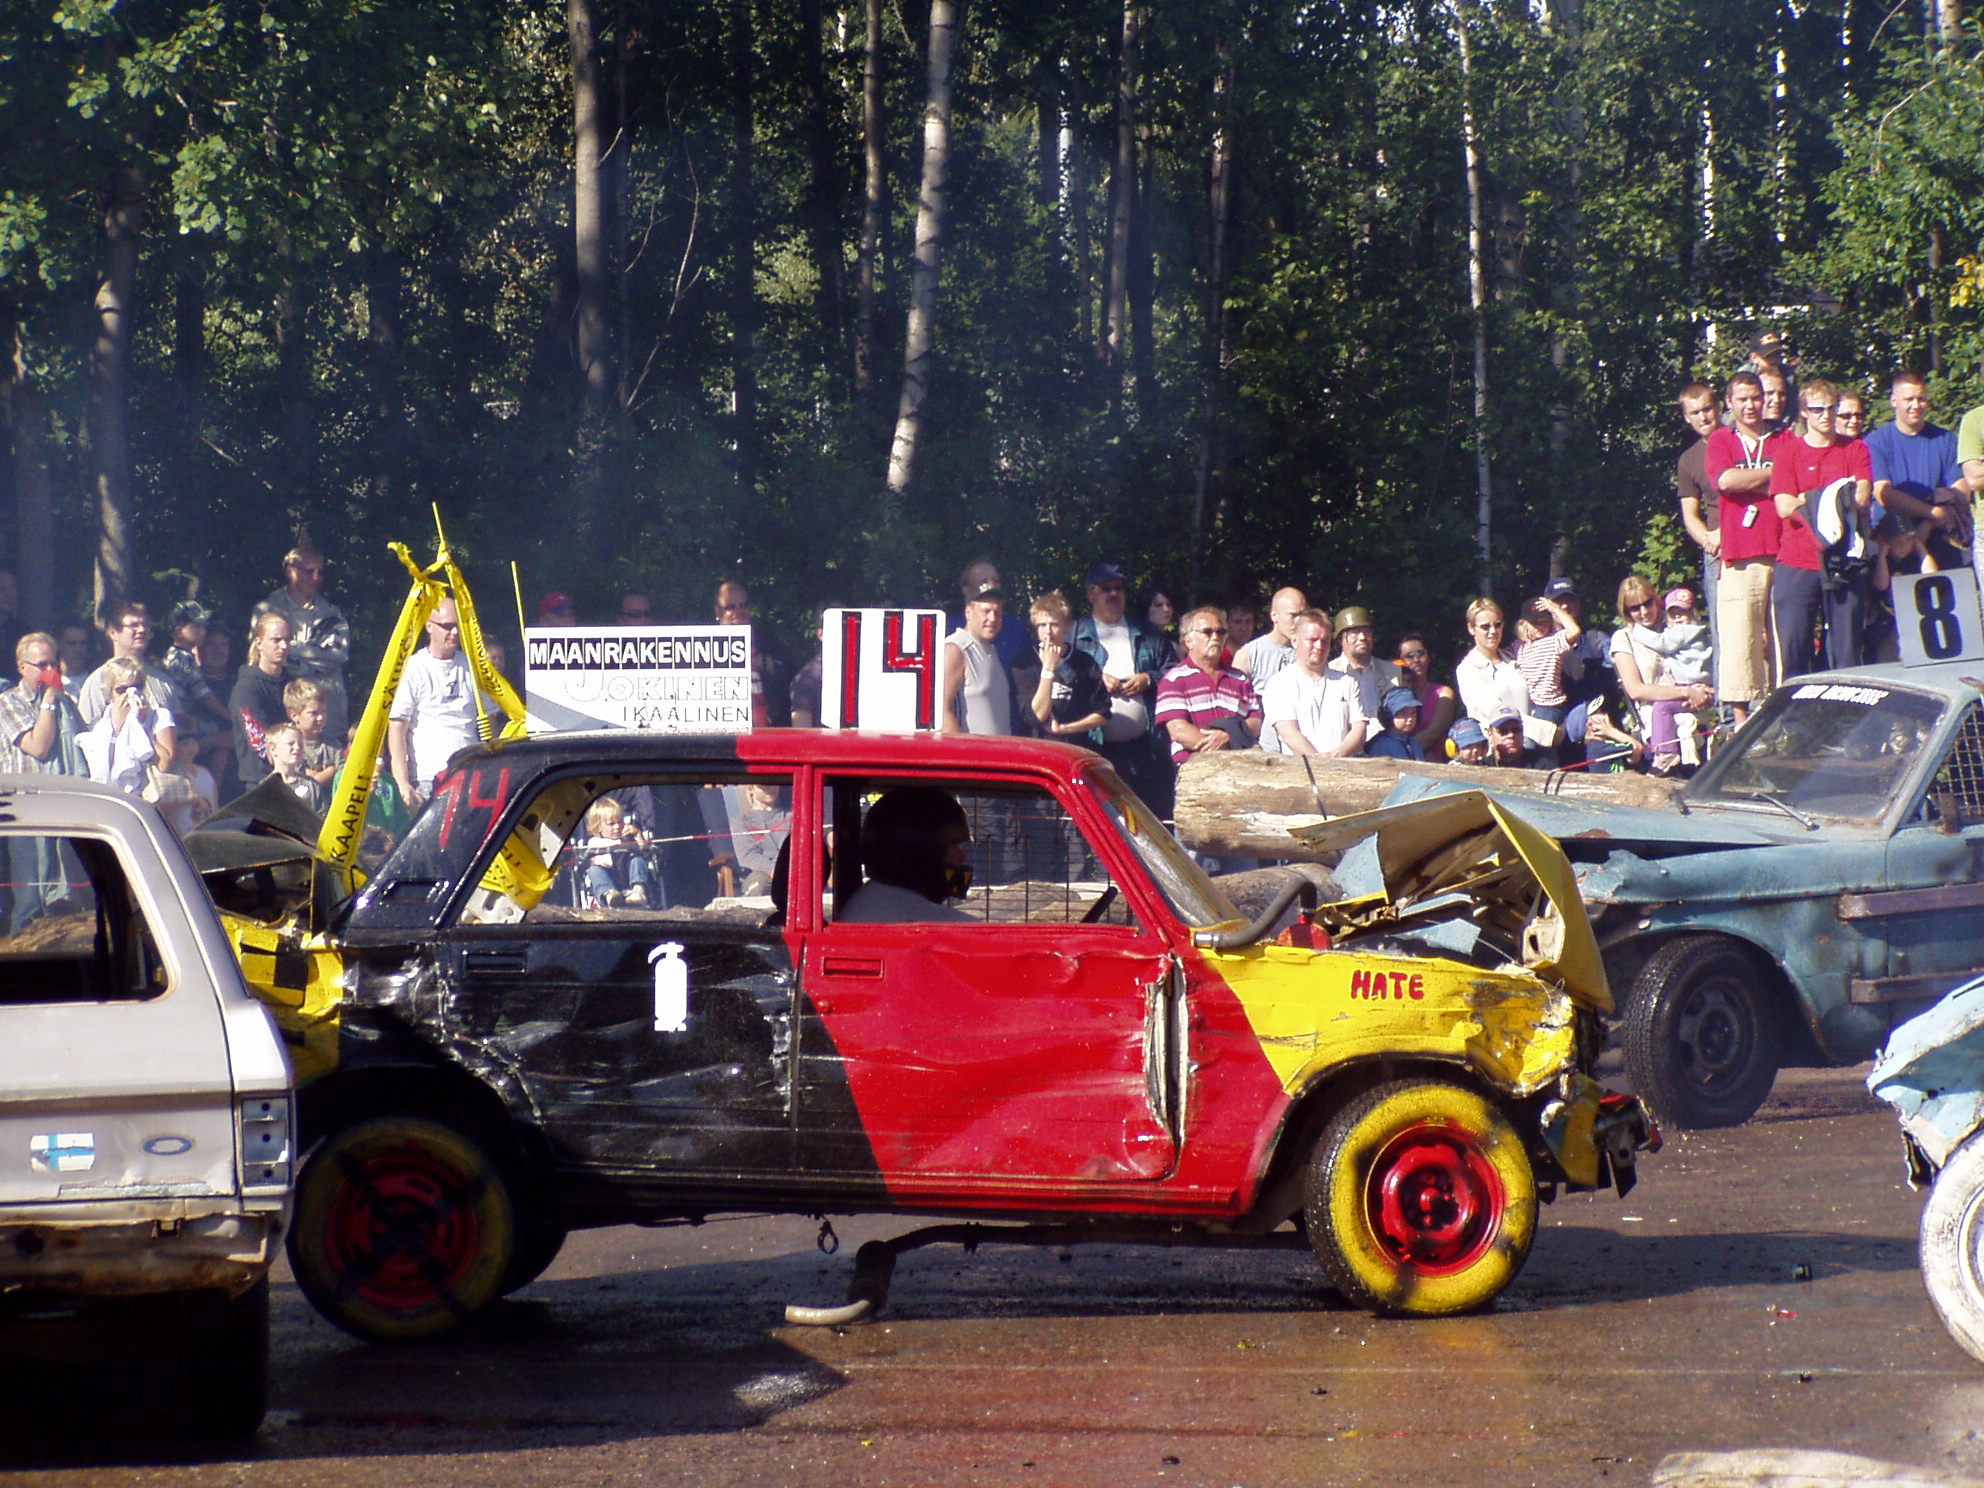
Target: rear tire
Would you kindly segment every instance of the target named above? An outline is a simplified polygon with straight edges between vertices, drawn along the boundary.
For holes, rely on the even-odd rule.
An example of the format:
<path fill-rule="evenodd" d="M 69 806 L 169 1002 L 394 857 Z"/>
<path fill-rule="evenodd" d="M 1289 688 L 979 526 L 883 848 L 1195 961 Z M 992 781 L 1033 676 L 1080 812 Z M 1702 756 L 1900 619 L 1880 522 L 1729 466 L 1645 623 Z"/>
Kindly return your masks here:
<path fill-rule="evenodd" d="M 232 1440 L 254 1434 L 266 1413 L 269 1369 L 269 1284 L 266 1274 L 238 1296 L 208 1291 L 173 1299 L 175 1337 L 160 1359 L 166 1373 L 159 1394 L 170 1406 L 167 1429 L 203 1440 Z"/>
<path fill-rule="evenodd" d="M 1345 1106 L 1327 1125 L 1312 1160 L 1304 1208 L 1308 1238 L 1329 1281 L 1350 1303 L 1384 1315 L 1440 1316 L 1477 1310 L 1490 1304 L 1523 1268 L 1534 1234 L 1538 1201 L 1533 1166 L 1515 1129 L 1497 1106 L 1469 1088 L 1440 1079 L 1411 1079 L 1380 1085 Z"/>
<path fill-rule="evenodd" d="M 1963 1142 L 1936 1177 L 1921 1217 L 1919 1250 L 1924 1283 L 1934 1309 L 1950 1335 L 1972 1358 L 1984 1363 L 1984 1131 Z"/>
<path fill-rule="evenodd" d="M 298 1284 L 312 1304 L 336 1326 L 370 1341 L 392 1342 L 429 1337 L 451 1331 L 501 1297 L 516 1260 L 518 1237 L 513 1185 L 504 1169 L 474 1137 L 442 1121 L 424 1116 L 391 1116 L 370 1120 L 330 1134 L 310 1154 L 300 1176 L 288 1251 Z"/>
<path fill-rule="evenodd" d="M 1625 1064 L 1635 1090 L 1661 1122 L 1687 1130 L 1741 1125 L 1769 1095 L 1780 1063 L 1782 1042 L 1775 999 L 1766 983 L 1766 973 L 1747 949 L 1718 935 L 1694 935 L 1670 941 L 1649 957 L 1635 982 L 1624 1012 L 1622 1041 Z"/>

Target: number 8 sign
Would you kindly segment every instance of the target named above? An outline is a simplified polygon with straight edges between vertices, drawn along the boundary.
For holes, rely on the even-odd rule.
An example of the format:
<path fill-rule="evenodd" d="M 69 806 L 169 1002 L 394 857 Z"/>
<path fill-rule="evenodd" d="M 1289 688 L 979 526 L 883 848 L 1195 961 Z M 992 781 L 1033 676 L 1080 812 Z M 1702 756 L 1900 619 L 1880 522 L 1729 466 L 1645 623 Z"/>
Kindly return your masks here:
<path fill-rule="evenodd" d="M 822 723 L 828 728 L 858 728 L 894 732 L 932 731 L 938 728 L 940 656 L 944 621 L 940 611 L 915 609 L 833 609 L 823 613 Z"/>
<path fill-rule="evenodd" d="M 1975 660 L 1984 656 L 1984 617 L 1981 613 L 1976 573 L 1966 567 L 1939 573 L 1895 576 L 1894 590 L 1901 659 L 1908 666 Z"/>

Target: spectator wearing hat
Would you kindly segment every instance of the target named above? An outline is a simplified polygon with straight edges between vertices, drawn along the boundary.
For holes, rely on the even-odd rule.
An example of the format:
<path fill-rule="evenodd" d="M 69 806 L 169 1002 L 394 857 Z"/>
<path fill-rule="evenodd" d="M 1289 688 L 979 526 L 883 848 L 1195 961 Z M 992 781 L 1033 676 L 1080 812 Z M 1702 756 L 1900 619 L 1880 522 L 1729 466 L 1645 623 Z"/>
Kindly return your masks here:
<path fill-rule="evenodd" d="M 1568 704 L 1562 727 L 1572 755 L 1582 750 L 1586 740 L 1588 714 L 1594 709 L 1602 709 L 1619 684 L 1609 656 L 1607 633 L 1585 626 L 1581 598 L 1572 580 L 1562 576 L 1551 579 L 1544 588 L 1544 597 L 1555 601 L 1579 623 L 1581 633 L 1565 652 L 1561 677 Z"/>
<path fill-rule="evenodd" d="M 1005 595 L 995 582 L 986 582 L 965 601 L 962 625 L 946 639 L 942 650 L 941 681 L 943 705 L 940 728 L 944 732 L 983 735 L 1010 735 L 1013 731 L 1013 688 L 1008 670 L 999 658 L 994 644 L 1005 620 Z"/>
<path fill-rule="evenodd" d="M 754 627 L 750 646 L 752 677 L 752 707 L 753 727 L 789 726 L 791 719 L 791 670 L 758 628 Z M 752 625 L 753 611 L 749 593 L 743 582 L 727 581 L 719 585 L 715 599 L 715 620 L 718 625 Z"/>
<path fill-rule="evenodd" d="M 541 597 L 536 606 L 536 625 L 540 627 L 576 627 L 579 621 L 576 603 L 570 595 L 563 591 L 550 591 Z"/>
<path fill-rule="evenodd" d="M 1297 617 L 1293 630 L 1293 661 L 1274 675 L 1260 692 L 1265 723 L 1261 738 L 1263 750 L 1309 756 L 1353 757 L 1363 751 L 1373 721 L 1363 710 L 1361 692 L 1355 679 L 1345 670 L 1330 663 L 1330 626 L 1328 618 L 1315 611 L 1306 611 Z"/>
<path fill-rule="evenodd" d="M 323 689 L 327 713 L 326 738 L 343 743 L 349 725 L 345 673 L 352 645 L 349 623 L 338 607 L 321 593 L 326 569 L 325 555 L 313 542 L 301 538 L 283 558 L 285 585 L 257 604 L 254 614 L 279 613 L 288 623 L 292 641 L 285 666 L 289 676 L 316 681 Z"/>
<path fill-rule="evenodd" d="M 1631 627 L 1631 642 L 1665 659 L 1667 679 L 1678 688 L 1691 688 L 1711 682 L 1714 656 L 1708 626 L 1697 617 L 1693 592 L 1682 586 L 1669 591 L 1662 601 L 1666 624 L 1658 630 L 1636 620 Z M 1685 752 L 1691 752 L 1694 715 L 1685 698 L 1663 698 L 1651 703 L 1650 728 L 1654 772 L 1665 775 L 1676 768 Z"/>
<path fill-rule="evenodd" d="M 1375 719 L 1384 694 L 1399 684 L 1397 669 L 1389 662 L 1374 660 L 1375 630 L 1370 611 L 1361 605 L 1353 604 L 1340 609 L 1334 618 L 1333 627 L 1339 655 L 1336 666 L 1358 685 L 1365 718 Z"/>
<path fill-rule="evenodd" d="M 1032 635 L 1024 619 L 1008 610 L 1002 618 L 999 631 L 992 644 L 1000 662 L 1009 672 L 1018 657 L 1031 649 Z M 959 583 L 962 604 L 967 604 L 977 595 L 989 588 L 1004 591 L 1001 572 L 989 559 L 973 560 L 961 573 Z M 963 607 L 946 618 L 952 632 L 966 627 Z"/>
<path fill-rule="evenodd" d="M 1099 663 L 1111 704 L 1101 750 L 1135 791 L 1163 817 L 1170 816 L 1172 780 L 1167 737 L 1156 731 L 1152 708 L 1156 683 L 1176 657 L 1168 640 L 1144 618 L 1127 614 L 1127 578 L 1121 565 L 1097 561 L 1087 572 L 1085 583 L 1090 612 L 1075 623 L 1073 645 Z"/>
<path fill-rule="evenodd" d="M 1398 687 L 1390 690 L 1380 702 L 1377 731 L 1366 746 L 1365 754 L 1374 757 L 1424 761 L 1425 755 L 1416 735 L 1422 711 L 1418 698 L 1408 687 Z"/>
<path fill-rule="evenodd" d="M 183 730 L 191 737 L 196 757 L 218 777 L 223 774 L 234 747 L 232 715 L 227 705 L 215 694 L 202 669 L 198 651 L 207 638 L 212 614 L 202 605 L 191 599 L 176 604 L 168 614 L 169 645 L 160 664 L 183 704 L 176 715 Z"/>
<path fill-rule="evenodd" d="M 1513 708 L 1503 708 L 1490 719 L 1487 728 L 1491 757 L 1487 762 L 1495 767 L 1521 769 L 1544 767 L 1554 762 L 1554 756 L 1526 740 L 1524 714 Z"/>
<path fill-rule="evenodd" d="M 1155 717 L 1170 737 L 1172 763 L 1181 764 L 1196 753 L 1253 745 L 1261 735 L 1262 707 L 1247 677 L 1222 663 L 1228 632 L 1224 611 L 1206 605 L 1188 613 L 1179 626 L 1188 657 L 1165 672 L 1157 688 Z"/>
<path fill-rule="evenodd" d="M 1478 766 L 1488 763 L 1491 750 L 1485 730 L 1480 722 L 1470 717 L 1462 717 L 1453 724 L 1446 739 L 1452 750 L 1452 763 L 1469 766 Z"/>
<path fill-rule="evenodd" d="M 1309 609 L 1306 597 L 1299 589 L 1284 586 L 1272 596 L 1269 613 L 1270 629 L 1237 648 L 1231 665 L 1251 679 L 1258 693 L 1273 676 L 1294 661 L 1293 628 L 1297 618 Z"/>

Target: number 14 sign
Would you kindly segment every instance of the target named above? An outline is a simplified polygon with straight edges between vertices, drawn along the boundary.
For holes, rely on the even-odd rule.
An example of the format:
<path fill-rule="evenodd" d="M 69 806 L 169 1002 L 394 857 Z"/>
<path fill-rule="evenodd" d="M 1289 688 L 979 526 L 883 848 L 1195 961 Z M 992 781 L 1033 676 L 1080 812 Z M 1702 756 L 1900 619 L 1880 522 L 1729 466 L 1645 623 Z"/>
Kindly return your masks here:
<path fill-rule="evenodd" d="M 931 731 L 938 728 L 940 655 L 945 623 L 941 611 L 917 609 L 832 609 L 823 614 L 822 724 L 830 728 L 857 728 L 893 732 Z"/>
<path fill-rule="evenodd" d="M 1893 582 L 1901 659 L 1906 666 L 1974 660 L 1984 656 L 1984 616 L 1981 612 L 1976 572 L 1966 567 L 1933 574 L 1897 575 Z"/>

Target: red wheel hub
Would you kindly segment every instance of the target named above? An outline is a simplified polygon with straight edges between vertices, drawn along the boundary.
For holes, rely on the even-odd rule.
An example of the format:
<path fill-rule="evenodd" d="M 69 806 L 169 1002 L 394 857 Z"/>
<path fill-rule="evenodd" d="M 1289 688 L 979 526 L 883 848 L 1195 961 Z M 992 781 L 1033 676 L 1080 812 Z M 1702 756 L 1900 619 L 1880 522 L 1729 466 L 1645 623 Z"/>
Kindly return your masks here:
<path fill-rule="evenodd" d="M 350 1290 L 377 1308 L 413 1310 L 451 1292 L 477 1255 L 481 1234 L 472 1196 L 452 1166 L 416 1149 L 356 1164 L 339 1187 L 331 1205 L 326 1224 L 327 1251 Z"/>
<path fill-rule="evenodd" d="M 1367 1188 L 1371 1227 L 1383 1247 L 1402 1266 L 1424 1275 L 1439 1275 L 1461 1270 L 1479 1258 L 1499 1235 L 1506 1197 L 1501 1180 L 1473 1133 L 1454 1127 L 1416 1126 L 1390 1139 L 1374 1162 Z"/>

